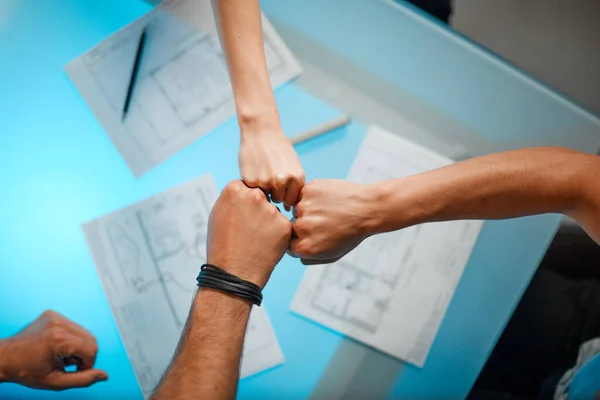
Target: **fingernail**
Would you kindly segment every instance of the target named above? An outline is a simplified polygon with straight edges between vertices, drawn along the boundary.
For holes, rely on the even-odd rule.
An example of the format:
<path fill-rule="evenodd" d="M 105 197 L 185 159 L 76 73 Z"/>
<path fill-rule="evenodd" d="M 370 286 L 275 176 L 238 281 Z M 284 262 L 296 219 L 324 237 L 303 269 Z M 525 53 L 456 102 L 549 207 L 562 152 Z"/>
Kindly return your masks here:
<path fill-rule="evenodd" d="M 96 380 L 99 381 L 104 381 L 108 380 L 108 375 L 105 373 L 100 373 L 96 376 Z"/>

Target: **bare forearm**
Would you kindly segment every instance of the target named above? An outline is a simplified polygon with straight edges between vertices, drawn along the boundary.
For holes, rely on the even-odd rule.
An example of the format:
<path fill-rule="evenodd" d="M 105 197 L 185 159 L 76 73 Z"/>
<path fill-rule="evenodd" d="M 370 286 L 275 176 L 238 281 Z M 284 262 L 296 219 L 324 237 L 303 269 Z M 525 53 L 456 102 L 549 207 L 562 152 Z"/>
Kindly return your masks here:
<path fill-rule="evenodd" d="M 209 289 L 200 289 L 196 295 L 183 335 L 171 365 L 152 398 L 156 400 L 173 399 L 179 400 L 204 398 L 217 399 L 235 399 L 239 376 L 239 365 L 246 328 L 252 304 L 243 299 Z"/>
<path fill-rule="evenodd" d="M 0 383 L 6 382 L 7 381 L 6 372 L 6 359 L 5 354 L 6 348 L 8 345 L 8 339 L 2 339 L 4 340 L 0 340 Z"/>
<path fill-rule="evenodd" d="M 494 154 L 457 163 L 447 167 L 377 185 L 375 189 L 380 205 L 375 213 L 379 217 L 375 229 L 383 232 L 425 222 L 465 219 L 500 219 L 545 213 L 563 213 L 576 218 L 597 241 L 599 234 L 597 203 L 592 193 L 597 192 L 600 181 L 600 166 L 598 157 L 560 148 L 541 147 Z"/>
<path fill-rule="evenodd" d="M 267 126 L 276 130 L 279 126 L 279 115 L 269 78 L 264 49 L 261 15 L 259 0 L 213 0 L 213 7 L 220 34 L 221 42 L 227 61 L 234 94 L 238 118 L 242 134 L 248 131 L 255 131 L 255 125 Z"/>

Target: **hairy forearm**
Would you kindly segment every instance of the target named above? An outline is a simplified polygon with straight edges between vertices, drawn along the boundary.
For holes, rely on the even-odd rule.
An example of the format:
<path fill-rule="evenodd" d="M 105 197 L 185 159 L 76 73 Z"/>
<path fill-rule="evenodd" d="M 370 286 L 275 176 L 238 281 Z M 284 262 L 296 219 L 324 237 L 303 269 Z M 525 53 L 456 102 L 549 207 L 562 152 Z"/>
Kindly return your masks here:
<path fill-rule="evenodd" d="M 600 165 L 598 157 L 561 148 L 540 147 L 493 154 L 464 161 L 439 169 L 381 184 L 376 184 L 375 189 L 378 206 L 373 212 L 377 219 L 373 229 L 379 232 L 385 232 L 420 223 L 462 219 L 503 219 L 543 213 L 561 213 L 573 216 L 597 241 L 600 235 L 597 195 L 600 182 Z"/>
<path fill-rule="evenodd" d="M 235 399 L 239 377 L 239 367 L 245 332 L 251 309 L 251 304 L 243 299 L 210 289 L 200 289 L 196 294 L 183 335 L 171 364 L 152 398 L 156 400 L 173 399 Z"/>
<path fill-rule="evenodd" d="M 277 129 L 280 123 L 278 111 L 269 78 L 264 49 L 261 15 L 259 0 L 213 0 L 213 7 L 219 30 L 222 45 L 227 61 L 234 94 L 235 101 L 241 133 L 256 131 L 255 127 Z"/>

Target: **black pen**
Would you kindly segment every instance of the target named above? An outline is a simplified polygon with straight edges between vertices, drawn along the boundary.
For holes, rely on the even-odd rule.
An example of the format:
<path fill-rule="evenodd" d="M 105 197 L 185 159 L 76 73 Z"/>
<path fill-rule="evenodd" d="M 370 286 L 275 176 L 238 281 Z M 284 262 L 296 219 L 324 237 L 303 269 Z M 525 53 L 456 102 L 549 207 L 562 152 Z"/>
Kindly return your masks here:
<path fill-rule="evenodd" d="M 123 109 L 122 116 L 122 120 L 124 120 L 127 114 L 130 104 L 135 82 L 139 69 L 141 58 L 146 37 L 146 27 L 144 27 L 138 45 L 137 52 L 134 63 L 132 73 L 130 79 L 126 98 Z"/>

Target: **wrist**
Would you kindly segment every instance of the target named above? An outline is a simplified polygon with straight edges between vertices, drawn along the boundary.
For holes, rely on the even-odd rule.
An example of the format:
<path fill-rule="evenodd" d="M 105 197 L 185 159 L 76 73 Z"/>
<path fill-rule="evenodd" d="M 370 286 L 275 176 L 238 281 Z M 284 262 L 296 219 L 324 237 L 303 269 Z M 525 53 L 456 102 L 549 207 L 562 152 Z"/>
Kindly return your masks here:
<path fill-rule="evenodd" d="M 421 223 L 426 222 L 427 207 L 429 203 L 420 197 L 418 183 L 414 177 L 408 177 L 380 182 L 370 185 L 372 195 L 370 199 L 369 214 L 370 216 L 368 229 L 370 234 L 376 234 L 388 232 L 406 228 Z"/>
<path fill-rule="evenodd" d="M 266 107 L 259 109 L 240 108 L 238 111 L 238 122 L 240 129 L 240 133 L 242 137 L 258 134 L 266 134 L 271 133 L 282 134 L 279 115 L 276 105 L 270 107 Z"/>
<path fill-rule="evenodd" d="M 207 264 L 212 264 L 241 279 L 258 285 L 263 290 L 270 276 L 270 272 L 268 275 L 248 263 L 242 263 L 230 260 L 226 257 L 213 257 L 209 256 L 207 260 Z"/>

